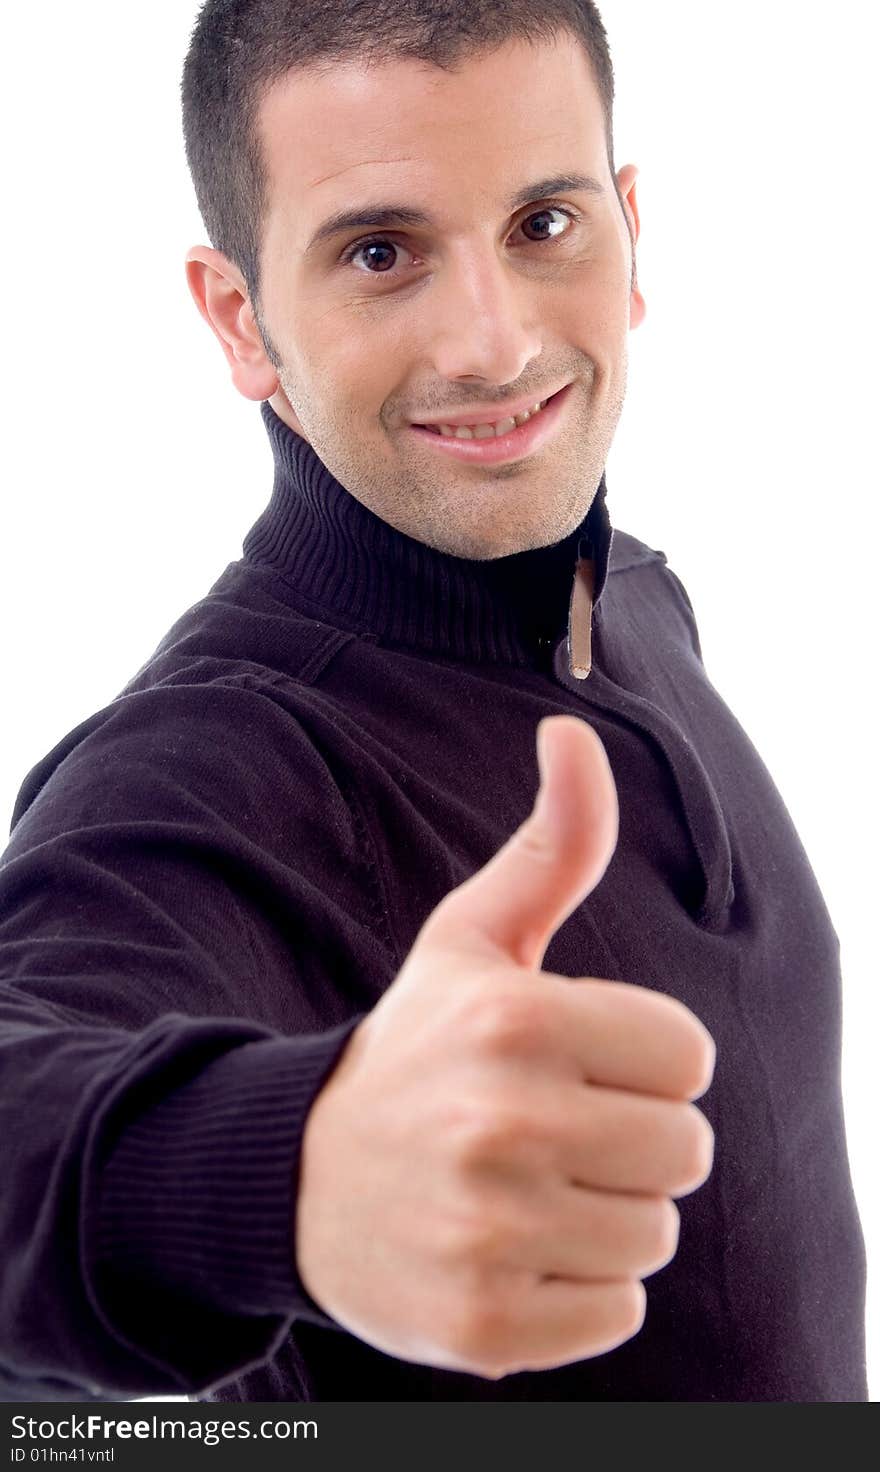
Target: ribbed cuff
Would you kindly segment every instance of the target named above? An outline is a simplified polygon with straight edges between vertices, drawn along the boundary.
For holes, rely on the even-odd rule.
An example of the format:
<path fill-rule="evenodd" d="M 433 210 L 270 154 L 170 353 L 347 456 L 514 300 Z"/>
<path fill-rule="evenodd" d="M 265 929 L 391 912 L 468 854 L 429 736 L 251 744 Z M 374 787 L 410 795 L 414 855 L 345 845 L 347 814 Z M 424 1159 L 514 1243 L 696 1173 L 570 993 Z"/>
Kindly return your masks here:
<path fill-rule="evenodd" d="M 338 1327 L 311 1298 L 297 1272 L 295 1260 L 295 1207 L 303 1132 L 308 1111 L 360 1019 L 360 1015 L 321 1034 L 246 1042 L 230 1049 L 123 1129 L 102 1171 L 86 1233 L 97 1282 L 111 1282 L 113 1305 L 126 1300 L 122 1318 L 131 1334 L 142 1299 L 146 1320 L 152 1316 L 146 1302 L 154 1288 L 165 1298 L 178 1290 L 189 1316 L 201 1305 L 221 1316 L 278 1314 L 302 1316 L 324 1327 Z"/>

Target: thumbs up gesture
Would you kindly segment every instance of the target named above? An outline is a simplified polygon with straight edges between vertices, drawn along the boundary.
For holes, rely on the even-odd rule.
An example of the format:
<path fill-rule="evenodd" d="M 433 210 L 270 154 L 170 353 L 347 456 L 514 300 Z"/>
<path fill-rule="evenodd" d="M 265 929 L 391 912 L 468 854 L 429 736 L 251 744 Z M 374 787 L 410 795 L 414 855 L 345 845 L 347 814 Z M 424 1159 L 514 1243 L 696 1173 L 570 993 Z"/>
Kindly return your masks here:
<path fill-rule="evenodd" d="M 356 1337 L 397 1358 L 496 1380 L 516 1371 L 546 1369 L 606 1352 L 634 1336 L 644 1323 L 646 1292 L 641 1280 L 669 1263 L 678 1245 L 679 1214 L 673 1200 L 701 1186 L 711 1171 L 715 1135 L 693 1102 L 711 1083 L 716 1053 L 712 1037 L 687 1007 L 666 995 L 630 983 L 591 977 L 567 978 L 540 970 L 551 936 L 600 882 L 618 841 L 617 791 L 602 742 L 588 723 L 569 715 L 542 719 L 537 729 L 540 787 L 533 812 L 484 868 L 446 896 L 428 918 L 392 985 L 352 1034 L 340 1060 L 310 1109 L 303 1138 L 294 1246 L 300 1275 L 316 1302 Z"/>

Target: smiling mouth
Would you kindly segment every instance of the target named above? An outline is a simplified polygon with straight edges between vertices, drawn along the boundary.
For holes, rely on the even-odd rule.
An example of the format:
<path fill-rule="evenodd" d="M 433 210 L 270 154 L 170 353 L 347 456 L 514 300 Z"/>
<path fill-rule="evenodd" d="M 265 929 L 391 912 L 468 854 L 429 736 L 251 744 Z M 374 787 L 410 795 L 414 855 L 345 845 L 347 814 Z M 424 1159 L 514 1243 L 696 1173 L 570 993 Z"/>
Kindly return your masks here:
<path fill-rule="evenodd" d="M 453 426 L 411 424 L 409 432 L 421 438 L 423 445 L 430 446 L 431 454 L 444 454 L 466 465 L 486 467 L 527 460 L 555 440 L 566 417 L 566 409 L 573 391 L 573 383 L 568 383 L 538 407 L 500 421 L 499 425 Z"/>
<path fill-rule="evenodd" d="M 414 426 L 435 434 L 467 440 L 472 439 L 482 440 L 500 437 L 527 423 L 529 419 L 537 417 L 557 395 L 555 394 L 543 401 L 539 401 L 536 405 L 513 416 L 500 416 L 494 423 L 469 425 L 429 424 Z"/>

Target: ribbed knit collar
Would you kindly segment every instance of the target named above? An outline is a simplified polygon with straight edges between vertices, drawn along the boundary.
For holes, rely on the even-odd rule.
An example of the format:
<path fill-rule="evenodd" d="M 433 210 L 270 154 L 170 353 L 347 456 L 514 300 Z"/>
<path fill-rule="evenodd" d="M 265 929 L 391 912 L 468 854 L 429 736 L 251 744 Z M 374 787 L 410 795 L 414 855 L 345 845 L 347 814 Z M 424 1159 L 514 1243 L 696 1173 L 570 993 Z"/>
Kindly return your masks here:
<path fill-rule="evenodd" d="M 589 634 L 590 602 L 583 603 L 583 588 L 590 588 L 593 608 L 599 603 L 607 575 L 613 532 L 605 503 L 606 487 L 604 472 L 591 506 L 581 525 L 557 544 L 482 562 L 446 554 L 400 532 L 361 503 L 335 479 L 307 441 L 290 429 L 265 400 L 261 411 L 274 454 L 275 476 L 271 500 L 243 541 L 244 560 L 274 569 L 307 602 L 305 609 L 355 631 L 373 635 L 382 643 L 422 649 L 467 660 L 536 665 L 566 634 L 575 607 Z M 579 556 L 586 559 L 587 580 L 583 583 L 577 573 Z M 583 647 L 583 631 L 575 637 Z"/>

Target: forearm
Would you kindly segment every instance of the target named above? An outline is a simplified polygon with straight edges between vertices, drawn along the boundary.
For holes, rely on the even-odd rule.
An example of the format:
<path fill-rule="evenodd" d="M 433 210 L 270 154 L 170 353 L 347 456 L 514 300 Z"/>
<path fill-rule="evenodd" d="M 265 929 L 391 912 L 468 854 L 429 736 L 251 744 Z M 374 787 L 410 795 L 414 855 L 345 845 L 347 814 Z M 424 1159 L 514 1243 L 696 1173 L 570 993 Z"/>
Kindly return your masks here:
<path fill-rule="evenodd" d="M 301 1135 L 308 1108 L 358 1019 L 316 1036 L 283 1038 L 254 1023 L 168 1014 L 136 1034 L 102 1026 L 60 1024 L 33 1000 L 6 993 L 0 1055 L 0 1159 L 5 1187 L 0 1200 L 0 1249 L 4 1263 L 0 1312 L 0 1358 L 15 1398 L 62 1398 L 66 1386 L 112 1398 L 193 1392 L 270 1354 L 293 1316 L 321 1315 L 296 1275 L 291 1231 Z"/>

